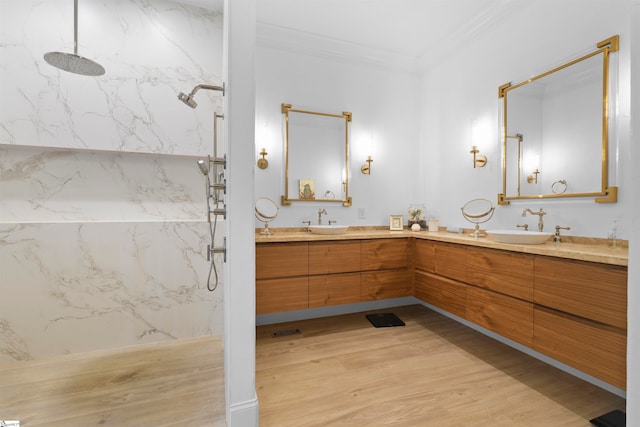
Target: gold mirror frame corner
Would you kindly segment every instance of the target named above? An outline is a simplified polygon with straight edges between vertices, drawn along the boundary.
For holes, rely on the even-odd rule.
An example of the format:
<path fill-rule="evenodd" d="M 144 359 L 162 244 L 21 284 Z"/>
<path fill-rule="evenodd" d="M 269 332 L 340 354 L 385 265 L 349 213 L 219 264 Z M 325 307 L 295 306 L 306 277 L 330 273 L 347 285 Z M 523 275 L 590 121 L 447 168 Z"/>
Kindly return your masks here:
<path fill-rule="evenodd" d="M 617 203 L 618 186 L 608 186 L 609 140 L 609 88 L 610 80 L 609 76 L 610 62 L 609 53 L 619 52 L 619 34 L 596 43 L 597 49 L 548 71 L 516 84 L 509 82 L 498 87 L 498 98 L 503 100 L 502 125 L 502 193 L 498 193 L 498 205 L 510 205 L 510 200 L 533 199 L 548 199 L 578 197 L 593 197 L 596 203 Z M 529 195 L 524 196 L 520 195 L 512 196 L 507 195 L 507 166 L 506 161 L 507 137 L 507 93 L 513 90 L 584 60 L 601 53 L 603 54 L 602 134 L 601 190 L 595 192 Z"/>
<path fill-rule="evenodd" d="M 503 193 L 499 193 L 497 196 L 497 201 L 498 205 L 509 205 L 510 203 L 510 201 L 505 198 L 505 194 Z"/>
<path fill-rule="evenodd" d="M 349 174 L 347 173 L 342 184 L 344 187 L 344 198 L 336 199 L 311 199 L 289 198 L 289 147 L 290 143 L 289 136 L 289 113 L 300 113 L 342 119 L 345 121 L 345 148 L 344 155 L 345 167 L 348 168 L 349 162 L 349 123 L 351 123 L 353 117 L 352 112 L 344 112 L 337 114 L 298 109 L 294 109 L 291 104 L 285 103 L 281 103 L 281 113 L 285 115 L 285 188 L 284 195 L 281 196 L 281 206 L 291 206 L 293 202 L 317 202 L 340 203 L 346 207 L 352 206 L 352 198 L 349 194 Z"/>

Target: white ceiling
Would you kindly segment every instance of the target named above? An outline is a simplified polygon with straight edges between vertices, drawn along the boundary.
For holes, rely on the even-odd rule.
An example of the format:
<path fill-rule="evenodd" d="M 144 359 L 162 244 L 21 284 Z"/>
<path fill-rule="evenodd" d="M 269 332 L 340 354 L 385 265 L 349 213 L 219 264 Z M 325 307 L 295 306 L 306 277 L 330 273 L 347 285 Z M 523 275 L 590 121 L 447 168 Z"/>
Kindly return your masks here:
<path fill-rule="evenodd" d="M 259 44 L 318 55 L 338 56 L 389 65 L 413 71 L 427 67 L 434 58 L 474 38 L 517 10 L 523 8 L 531 0 L 256 0 L 257 40 Z M 182 0 L 187 3 L 210 8 L 215 4 L 220 4 L 223 0 Z"/>

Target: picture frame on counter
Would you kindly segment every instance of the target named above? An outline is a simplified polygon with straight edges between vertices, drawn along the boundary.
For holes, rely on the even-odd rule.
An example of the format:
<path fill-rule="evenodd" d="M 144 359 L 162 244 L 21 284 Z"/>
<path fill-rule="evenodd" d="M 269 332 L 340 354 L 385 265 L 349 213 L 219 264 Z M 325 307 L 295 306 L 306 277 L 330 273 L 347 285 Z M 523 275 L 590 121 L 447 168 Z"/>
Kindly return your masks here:
<path fill-rule="evenodd" d="M 390 222 L 389 227 L 390 231 L 402 231 L 403 229 L 403 216 L 401 215 L 390 215 Z"/>

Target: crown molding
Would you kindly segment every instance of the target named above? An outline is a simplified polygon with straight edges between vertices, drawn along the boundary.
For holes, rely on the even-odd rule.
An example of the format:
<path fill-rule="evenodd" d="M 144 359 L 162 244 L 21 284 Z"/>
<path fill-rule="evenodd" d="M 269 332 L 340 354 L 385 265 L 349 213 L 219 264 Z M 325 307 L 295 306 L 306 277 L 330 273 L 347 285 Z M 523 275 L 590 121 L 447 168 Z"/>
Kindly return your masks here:
<path fill-rule="evenodd" d="M 417 75 L 420 73 L 419 58 L 349 42 L 268 24 L 257 22 L 256 27 L 256 42 L 258 46 L 344 62 L 354 64 Z"/>

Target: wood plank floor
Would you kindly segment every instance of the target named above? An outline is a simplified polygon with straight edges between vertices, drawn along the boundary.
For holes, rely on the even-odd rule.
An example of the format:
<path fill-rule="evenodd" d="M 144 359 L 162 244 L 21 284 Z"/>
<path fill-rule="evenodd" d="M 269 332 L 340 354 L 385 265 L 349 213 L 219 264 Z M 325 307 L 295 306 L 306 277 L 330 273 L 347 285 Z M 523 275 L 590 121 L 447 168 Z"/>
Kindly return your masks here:
<path fill-rule="evenodd" d="M 225 426 L 225 402 L 223 349 L 222 338 L 218 336 L 179 340 L 133 347 L 69 355 L 45 360 L 5 363 L 0 364 L 0 419 L 21 421 L 20 426 L 63 426 L 67 427 L 106 426 Z"/>
<path fill-rule="evenodd" d="M 625 400 L 574 377 L 496 341 L 422 306 L 411 306 L 384 310 L 394 313 L 407 323 L 405 327 L 374 328 L 362 313 L 257 327 L 257 388 L 260 405 L 260 427 L 349 426 L 435 426 L 440 427 L 591 426 L 588 420 L 615 409 L 625 409 Z M 301 333 L 272 337 L 272 332 L 296 329 Z"/>

